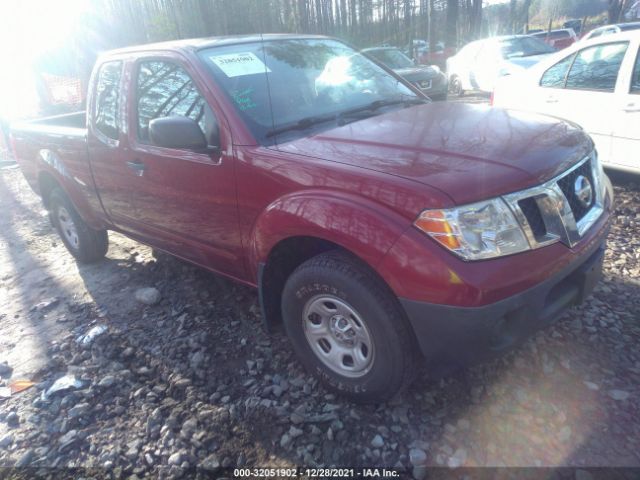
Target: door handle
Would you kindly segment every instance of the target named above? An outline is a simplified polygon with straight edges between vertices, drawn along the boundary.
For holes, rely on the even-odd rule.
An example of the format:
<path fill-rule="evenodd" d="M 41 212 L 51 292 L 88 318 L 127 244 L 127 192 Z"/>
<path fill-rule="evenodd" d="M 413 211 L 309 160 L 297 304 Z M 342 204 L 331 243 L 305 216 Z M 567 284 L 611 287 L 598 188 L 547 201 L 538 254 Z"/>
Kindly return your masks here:
<path fill-rule="evenodd" d="M 143 176 L 146 169 L 146 165 L 142 162 L 138 160 L 134 160 L 136 161 L 127 161 L 126 163 L 127 167 L 133 170 L 137 176 Z"/>
<path fill-rule="evenodd" d="M 545 99 L 546 103 L 558 103 L 558 99 L 557 98 L 553 96 L 550 96 Z"/>
<path fill-rule="evenodd" d="M 622 110 L 628 113 L 640 112 L 640 105 L 634 104 L 636 103 L 633 103 L 629 104 Z"/>

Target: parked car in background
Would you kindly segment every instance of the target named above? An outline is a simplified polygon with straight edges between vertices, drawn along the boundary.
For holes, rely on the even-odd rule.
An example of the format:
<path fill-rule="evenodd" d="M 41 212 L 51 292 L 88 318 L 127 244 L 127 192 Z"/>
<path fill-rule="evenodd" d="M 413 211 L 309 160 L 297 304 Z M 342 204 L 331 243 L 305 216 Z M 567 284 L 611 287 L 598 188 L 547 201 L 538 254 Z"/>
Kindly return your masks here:
<path fill-rule="evenodd" d="M 492 92 L 498 78 L 525 70 L 555 51 L 553 48 L 536 38 L 526 35 L 514 35 L 489 38 L 472 42 L 463 47 L 456 55 L 448 59 L 446 71 L 449 83 L 449 90 L 452 94 L 461 95 L 466 91 L 473 90 L 487 93 Z"/>
<path fill-rule="evenodd" d="M 570 120 L 580 125 L 591 135 L 604 165 L 614 168 L 640 173 L 640 31 L 631 31 L 580 42 L 540 63 L 522 75 L 514 76 L 499 83 L 494 93 L 493 102 L 495 106 L 547 114 Z"/>
<path fill-rule="evenodd" d="M 405 54 L 414 60 L 417 64 L 424 65 L 436 65 L 443 71 L 446 67 L 446 60 L 456 53 L 455 48 L 451 47 L 446 47 L 442 41 L 436 43 L 435 47 L 432 52 L 429 43 L 425 40 L 413 40 L 412 46 L 407 47 Z"/>
<path fill-rule="evenodd" d="M 582 29 L 583 23 L 581 19 L 573 19 L 571 20 L 565 21 L 563 24 L 563 28 L 566 29 L 572 29 L 578 37 L 582 34 Z"/>
<path fill-rule="evenodd" d="M 634 30 L 640 30 L 640 22 L 630 22 L 626 23 L 607 25 L 603 26 L 592 30 L 585 35 L 582 39 L 584 41 L 592 39 L 597 37 L 609 35 Z"/>
<path fill-rule="evenodd" d="M 579 39 L 573 29 L 569 28 L 567 29 L 561 29 L 548 31 L 544 31 L 531 34 L 530 35 L 543 41 L 556 50 L 561 50 L 570 46 Z"/>
<path fill-rule="evenodd" d="M 39 193 L 66 248 L 81 262 L 99 261 L 107 251 L 110 229 L 257 288 L 263 323 L 269 328 L 283 325 L 302 364 L 330 389 L 359 402 L 383 402 L 411 383 L 424 363 L 435 376 L 452 366 L 466 365 L 509 350 L 586 298 L 600 279 L 612 202 L 611 188 L 588 136 L 578 127 L 554 118 L 461 103 L 429 102 L 401 78 L 340 41 L 325 37 L 293 35 L 258 35 L 185 40 L 132 47 L 102 54 L 93 71 L 87 111 L 12 126 L 14 152 L 28 182 Z"/>
<path fill-rule="evenodd" d="M 446 100 L 448 88 L 446 75 L 436 66 L 416 66 L 415 63 L 398 49 L 393 47 L 387 47 L 385 48 L 377 47 L 365 49 L 361 51 L 391 69 L 397 74 L 401 76 L 419 89 L 433 100 Z"/>

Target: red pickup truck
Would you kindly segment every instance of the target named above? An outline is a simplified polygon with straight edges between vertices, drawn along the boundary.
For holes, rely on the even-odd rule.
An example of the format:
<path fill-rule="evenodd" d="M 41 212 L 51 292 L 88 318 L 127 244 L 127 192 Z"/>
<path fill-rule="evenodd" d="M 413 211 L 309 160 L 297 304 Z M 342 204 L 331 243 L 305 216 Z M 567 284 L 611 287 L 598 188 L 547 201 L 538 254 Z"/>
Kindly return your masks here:
<path fill-rule="evenodd" d="M 410 84 L 338 40 L 318 36 L 266 35 L 181 41 L 128 48 L 107 53 L 98 60 L 90 84 L 87 111 L 12 126 L 12 144 L 27 181 L 41 197 L 69 252 L 82 262 L 98 261 L 106 254 L 110 229 L 257 288 L 266 327 L 283 324 L 302 363 L 330 387 L 360 402 L 388 400 L 411 380 L 422 363 L 435 372 L 451 365 L 464 365 L 509 349 L 586 297 L 599 279 L 612 200 L 611 186 L 600 165 L 591 139 L 579 127 L 553 118 L 469 104 L 432 103 Z"/>

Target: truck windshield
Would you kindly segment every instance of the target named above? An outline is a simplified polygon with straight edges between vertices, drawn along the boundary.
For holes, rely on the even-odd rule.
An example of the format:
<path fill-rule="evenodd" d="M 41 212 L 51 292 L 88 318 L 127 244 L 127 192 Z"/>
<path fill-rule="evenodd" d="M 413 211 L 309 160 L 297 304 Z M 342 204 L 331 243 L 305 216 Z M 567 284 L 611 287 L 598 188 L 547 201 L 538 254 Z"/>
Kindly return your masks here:
<path fill-rule="evenodd" d="M 347 118 L 351 121 L 366 116 L 376 115 L 393 108 L 404 108 L 414 104 L 421 98 L 399 80 L 353 49 L 338 41 L 327 39 L 280 39 L 261 42 L 220 46 L 201 50 L 199 54 L 216 81 L 222 88 L 259 142 L 264 145 L 285 141 L 344 123 Z M 354 111 L 361 113 L 353 116 Z"/>

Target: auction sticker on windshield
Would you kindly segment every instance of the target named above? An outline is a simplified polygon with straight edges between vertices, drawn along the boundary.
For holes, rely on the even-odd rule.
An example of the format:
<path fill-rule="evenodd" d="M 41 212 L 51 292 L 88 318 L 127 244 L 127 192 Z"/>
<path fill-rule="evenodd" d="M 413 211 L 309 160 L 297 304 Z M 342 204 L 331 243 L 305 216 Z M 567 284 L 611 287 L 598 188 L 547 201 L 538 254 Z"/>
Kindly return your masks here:
<path fill-rule="evenodd" d="M 227 77 L 231 78 L 233 77 L 249 75 L 260 73 L 271 72 L 271 70 L 252 52 L 248 52 L 244 53 L 237 53 L 224 55 L 210 56 L 210 60 L 223 71 Z"/>

